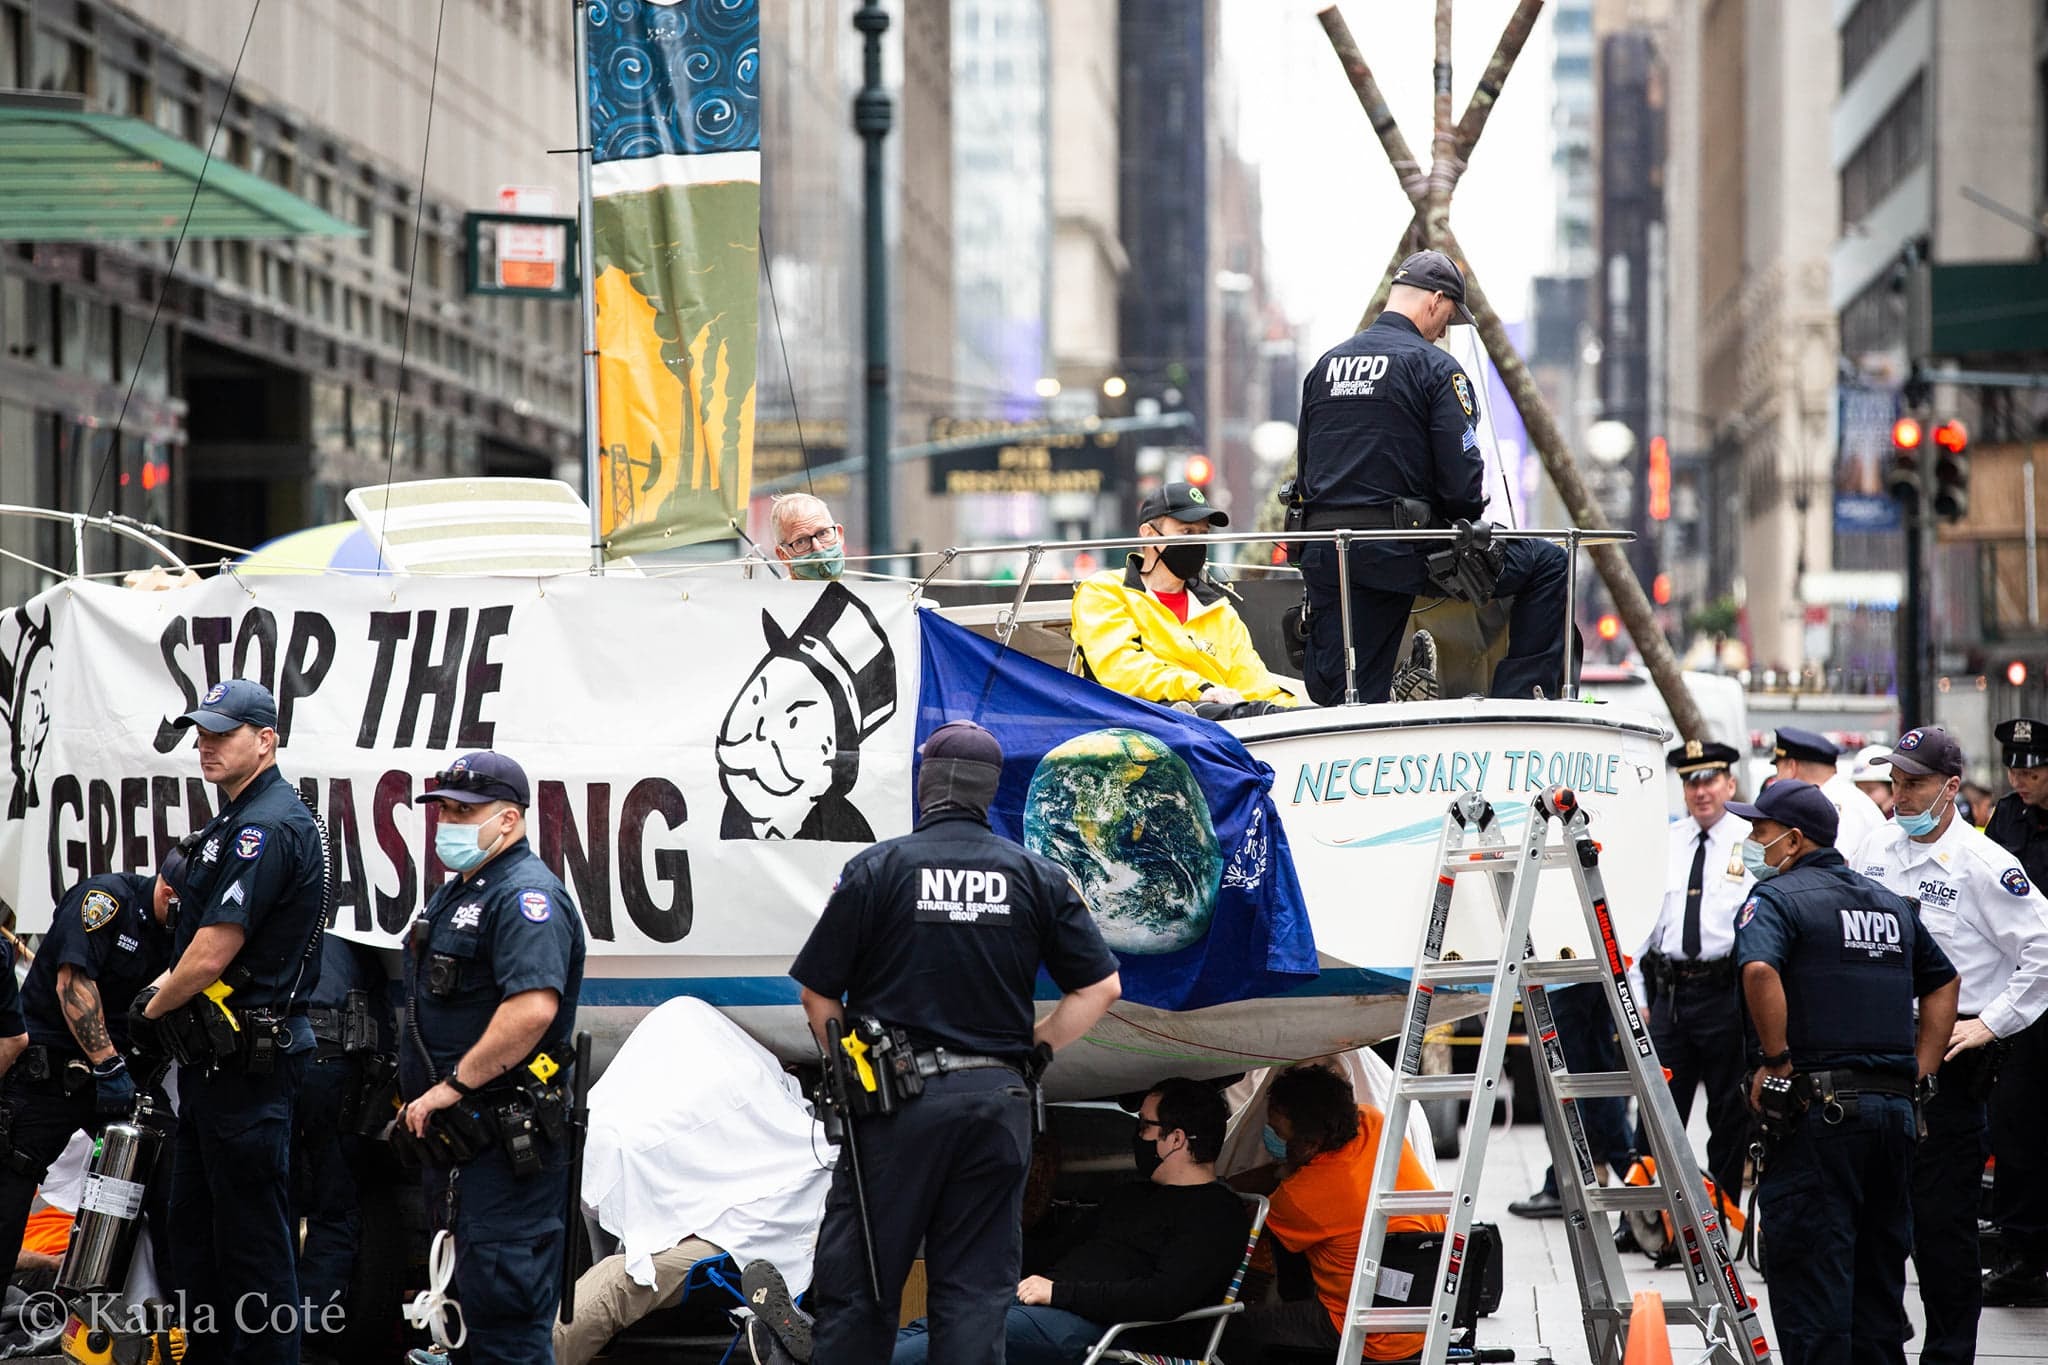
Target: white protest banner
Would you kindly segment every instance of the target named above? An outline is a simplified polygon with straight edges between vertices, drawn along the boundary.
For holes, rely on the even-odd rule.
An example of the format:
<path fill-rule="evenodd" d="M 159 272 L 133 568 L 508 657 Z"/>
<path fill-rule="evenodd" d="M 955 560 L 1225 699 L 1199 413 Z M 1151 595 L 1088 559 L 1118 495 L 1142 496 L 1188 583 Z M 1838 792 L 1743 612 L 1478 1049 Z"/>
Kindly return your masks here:
<path fill-rule="evenodd" d="M 433 854 L 433 816 L 413 802 L 460 752 L 491 747 L 520 761 L 534 785 L 529 837 L 582 909 L 593 953 L 646 954 L 687 938 L 691 954 L 785 956 L 802 943 L 843 863 L 860 847 L 910 828 L 910 758 L 919 664 L 913 607 L 905 590 L 828 584 L 566 578 L 541 580 L 325 576 L 218 578 L 174 592 L 143 592 L 69 581 L 0 616 L 0 689 L 10 733 L 10 773 L 0 777 L 0 887 L 26 931 L 43 928 L 60 893 L 89 874 L 155 868 L 175 841 L 220 810 L 222 795 L 200 778 L 191 733 L 172 724 L 216 682 L 243 675 L 266 683 L 280 704 L 280 771 L 314 799 L 330 830 L 338 889 L 337 931 L 357 940 L 388 945 L 445 871 Z"/>

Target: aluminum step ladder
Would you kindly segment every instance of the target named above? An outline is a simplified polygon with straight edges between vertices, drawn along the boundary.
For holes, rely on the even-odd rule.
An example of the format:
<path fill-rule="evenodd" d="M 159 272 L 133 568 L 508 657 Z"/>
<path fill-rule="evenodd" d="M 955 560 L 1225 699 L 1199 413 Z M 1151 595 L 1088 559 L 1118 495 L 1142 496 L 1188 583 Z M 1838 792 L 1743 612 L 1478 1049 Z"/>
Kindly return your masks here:
<path fill-rule="evenodd" d="M 1554 787 L 1534 798 L 1519 847 L 1508 845 L 1493 805 L 1475 793 L 1452 802 L 1438 847 L 1432 905 L 1411 984 L 1403 1038 L 1383 1133 L 1405 1134 L 1411 1105 L 1425 1100 L 1470 1100 L 1456 1177 L 1449 1190 L 1396 1190 L 1401 1143 L 1381 1141 L 1337 1362 L 1358 1362 L 1368 1333 L 1427 1333 L 1421 1361 L 1440 1365 L 1450 1349 L 1454 1309 L 1516 1001 L 1523 1005 L 1527 1036 L 1542 1046 L 1534 1077 L 1581 1295 L 1588 1346 L 1595 1365 L 1622 1365 L 1631 1303 L 1608 1215 L 1637 1211 L 1666 1214 L 1671 1222 L 1692 1302 L 1666 1305 L 1668 1322 L 1698 1328 L 1716 1365 L 1767 1365 L 1769 1348 L 1697 1166 L 1615 939 L 1596 844 L 1573 791 Z M 1657 1166 L 1657 1180 L 1648 1186 L 1599 1186 L 1577 1101 L 1613 1097 L 1634 1098 Z M 1444 1215 L 1447 1225 L 1430 1306 L 1374 1307 L 1388 1219 L 1408 1215 Z M 1544 988 L 1577 983 L 1601 983 L 1624 1055 L 1624 1070 L 1605 1073 L 1568 1072 Z M 1422 1054 L 1433 998 L 1440 989 L 1477 986 L 1492 991 L 1479 1058 L 1472 1075 L 1423 1075 Z M 1598 957 L 1538 959 L 1529 936 L 1541 873 L 1569 871 Z M 1458 877 L 1484 875 L 1494 889 L 1502 930 L 1497 960 L 1446 960 L 1443 945 Z M 1562 824 L 1562 844 L 1549 843 L 1552 822 Z"/>

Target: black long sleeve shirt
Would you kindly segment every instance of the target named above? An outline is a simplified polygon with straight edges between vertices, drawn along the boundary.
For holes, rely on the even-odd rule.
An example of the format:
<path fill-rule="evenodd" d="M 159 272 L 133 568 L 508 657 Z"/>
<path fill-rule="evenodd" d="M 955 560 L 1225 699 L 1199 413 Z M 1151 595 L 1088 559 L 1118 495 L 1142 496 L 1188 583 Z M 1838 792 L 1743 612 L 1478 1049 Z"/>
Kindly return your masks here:
<path fill-rule="evenodd" d="M 1147 1182 L 1123 1185 L 1104 1201 L 1091 1232 L 1056 1261 L 1050 1272 L 1053 1306 L 1106 1325 L 1121 1321 L 1161 1321 L 1193 1309 L 1218 1303 L 1242 1260 L 1249 1223 L 1249 1210 L 1236 1194 L 1220 1181 L 1190 1186 L 1170 1186 Z"/>

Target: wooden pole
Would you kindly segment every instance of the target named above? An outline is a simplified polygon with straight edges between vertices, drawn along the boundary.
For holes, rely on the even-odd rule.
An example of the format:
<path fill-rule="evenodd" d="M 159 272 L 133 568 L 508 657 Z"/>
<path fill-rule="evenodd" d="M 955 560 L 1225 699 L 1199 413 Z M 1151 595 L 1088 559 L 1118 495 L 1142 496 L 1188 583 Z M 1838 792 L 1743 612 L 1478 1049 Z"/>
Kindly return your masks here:
<path fill-rule="evenodd" d="M 1586 485 L 1553 414 L 1487 298 L 1449 224 L 1447 203 L 1440 247 L 1458 262 L 1466 278 L 1467 305 L 1478 323 L 1480 334 L 1552 483 L 1577 527 L 1609 530 L 1606 518 Z M 1682 671 L 1620 546 L 1589 546 L 1590 554 L 1682 737 L 1708 739 L 1706 723 L 1684 685 Z M 1317 15 L 1416 213 L 1426 216 L 1431 210 L 1430 189 L 1438 177 L 1407 173 L 1416 169 L 1414 158 L 1340 12 L 1333 3 Z M 1440 64 L 1438 107 L 1448 107 L 1442 86 L 1448 80 L 1445 34 L 1448 18 L 1441 7 L 1438 15 Z M 1494 55 L 1500 68 L 1494 97 L 1512 69 L 1515 53 L 1507 53 L 1507 34 Z M 1486 120 L 1468 110 L 1475 144 Z M 1526 4 L 1510 24 L 1522 21 Z"/>
<path fill-rule="evenodd" d="M 1452 112 L 1452 0 L 1436 0 L 1434 35 L 1432 164 L 1427 179 L 1424 236 L 1430 250 L 1446 250 L 1449 227 L 1449 205 L 1452 190 L 1464 163 L 1457 154 L 1456 132 Z"/>

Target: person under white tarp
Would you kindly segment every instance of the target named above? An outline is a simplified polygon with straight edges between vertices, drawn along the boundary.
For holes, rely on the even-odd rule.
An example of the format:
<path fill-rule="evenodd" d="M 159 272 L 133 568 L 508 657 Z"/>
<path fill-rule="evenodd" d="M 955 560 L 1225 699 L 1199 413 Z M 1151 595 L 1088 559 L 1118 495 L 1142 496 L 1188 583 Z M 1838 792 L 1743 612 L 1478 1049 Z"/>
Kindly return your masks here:
<path fill-rule="evenodd" d="M 1266 1123 L 1266 1091 L 1283 1068 L 1275 1068 L 1249 1073 L 1222 1092 L 1233 1118 L 1216 1167 L 1225 1179 L 1274 1160 L 1264 1147 L 1263 1134 Z M 1386 1112 L 1391 1106 L 1392 1069 L 1370 1048 L 1362 1048 L 1322 1060 L 1325 1065 L 1348 1078 L 1358 1101 Z M 1406 1136 L 1432 1183 L 1441 1187 L 1436 1163 L 1434 1140 L 1422 1105 L 1411 1105 Z"/>
<path fill-rule="evenodd" d="M 662 1003 L 641 1022 L 592 1089 L 581 1193 L 586 1208 L 623 1248 L 595 1265 L 576 1282 L 573 1323 L 553 1329 L 557 1365 L 585 1365 L 620 1330 L 650 1313 L 679 1303 L 686 1278 L 695 1262 L 727 1252 L 738 1265 L 771 1262 L 794 1295 L 810 1285 L 815 1243 L 836 1150 L 828 1146 L 796 1082 L 765 1049 L 704 1001 L 685 997 Z"/>

